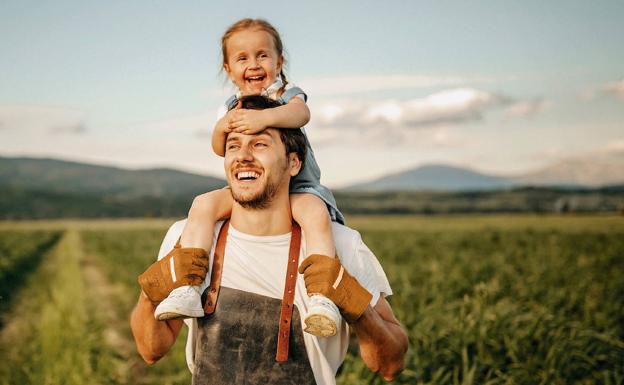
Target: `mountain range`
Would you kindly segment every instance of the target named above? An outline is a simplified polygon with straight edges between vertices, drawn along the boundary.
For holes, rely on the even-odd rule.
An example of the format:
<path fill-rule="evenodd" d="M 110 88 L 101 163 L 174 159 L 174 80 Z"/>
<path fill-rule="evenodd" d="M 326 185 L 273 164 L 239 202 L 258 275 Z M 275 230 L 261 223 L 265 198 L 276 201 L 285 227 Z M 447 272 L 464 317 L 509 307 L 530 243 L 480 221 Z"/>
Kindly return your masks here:
<path fill-rule="evenodd" d="M 538 187 L 591 188 L 613 185 L 624 184 L 624 161 L 608 161 L 603 158 L 595 160 L 574 158 L 558 162 L 537 170 L 531 171 L 524 174 L 507 176 L 495 175 L 490 175 L 466 168 L 444 165 L 427 165 L 388 175 L 369 181 L 355 184 L 347 187 L 345 191 L 482 191 L 497 190 L 529 186 Z"/>
<path fill-rule="evenodd" d="M 8 188 L 35 191 L 44 191 L 52 193 L 87 194 L 105 195 L 123 199 L 131 199 L 141 197 L 186 196 L 198 194 L 225 186 L 226 182 L 222 179 L 214 177 L 189 173 L 177 170 L 164 168 L 139 170 L 133 170 L 54 159 L 44 158 L 14 158 L 0 157 L 0 188 Z"/>
<path fill-rule="evenodd" d="M 104 194 L 121 199 L 131 199 L 141 197 L 193 196 L 204 192 L 223 187 L 226 183 L 223 179 L 166 168 L 134 170 L 46 158 L 16 158 L 0 157 L 0 188 L 7 188 L 54 193 L 89 194 Z M 345 187 L 343 191 L 487 191 L 529 186 L 592 188 L 609 185 L 624 184 L 624 159 L 610 159 L 601 158 L 595 159 L 571 159 L 553 164 L 543 168 L 520 175 L 505 176 L 488 174 L 467 168 L 438 164 L 426 165 Z"/>
<path fill-rule="evenodd" d="M 351 214 L 509 212 L 546 212 L 550 211 L 603 212 L 624 211 L 624 180 L 621 167 L 583 164 L 576 167 L 573 163 L 556 165 L 524 175 L 509 177 L 489 175 L 469 169 L 444 165 L 428 165 L 334 191 L 343 213 Z M 226 183 L 223 179 L 165 168 L 141 170 L 133 170 L 54 159 L 16 158 L 0 157 L 0 219 L 135 217 L 180 217 L 186 215 L 194 197 L 201 193 L 223 187 Z M 604 188 L 594 188 L 591 183 L 612 186 Z"/>

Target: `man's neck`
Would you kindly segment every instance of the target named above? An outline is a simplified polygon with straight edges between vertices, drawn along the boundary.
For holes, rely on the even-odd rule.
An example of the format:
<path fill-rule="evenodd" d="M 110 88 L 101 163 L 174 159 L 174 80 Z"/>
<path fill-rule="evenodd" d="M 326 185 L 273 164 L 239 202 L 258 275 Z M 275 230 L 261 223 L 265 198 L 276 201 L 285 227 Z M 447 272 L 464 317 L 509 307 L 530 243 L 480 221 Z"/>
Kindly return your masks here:
<path fill-rule="evenodd" d="M 231 224 L 237 230 L 248 234 L 261 236 L 278 235 L 290 232 L 292 227 L 292 217 L 289 199 L 281 200 L 280 204 L 274 203 L 268 207 L 263 209 L 254 209 L 244 208 L 234 201 L 231 217 Z"/>

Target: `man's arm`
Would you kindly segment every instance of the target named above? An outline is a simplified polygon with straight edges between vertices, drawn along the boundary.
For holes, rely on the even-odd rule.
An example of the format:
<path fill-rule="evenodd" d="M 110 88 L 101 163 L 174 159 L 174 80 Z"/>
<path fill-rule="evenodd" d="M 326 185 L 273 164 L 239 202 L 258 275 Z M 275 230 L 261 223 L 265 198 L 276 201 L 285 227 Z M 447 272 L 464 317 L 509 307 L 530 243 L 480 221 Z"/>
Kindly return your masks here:
<path fill-rule="evenodd" d="M 157 321 L 154 317 L 154 312 L 156 307 L 147 297 L 142 291 L 141 293 L 138 302 L 132 312 L 130 321 L 132 331 L 137 347 L 138 352 L 147 364 L 154 364 L 168 352 L 174 344 L 183 325 L 183 321 L 179 320 Z"/>
<path fill-rule="evenodd" d="M 408 345 L 408 336 L 394 315 L 392 309 L 386 299 L 382 295 L 374 307 L 369 306 L 358 320 L 353 324 L 360 348 L 360 355 L 367 366 L 371 371 L 380 373 L 385 380 L 392 381 L 404 368 L 404 360 Z"/>
<path fill-rule="evenodd" d="M 308 257 L 301 264 L 298 271 L 304 275 L 307 292 L 323 294 L 333 302 L 339 308 L 344 319 L 354 327 L 359 343 L 361 355 L 367 366 L 374 372 L 378 372 L 387 380 L 391 380 L 404 369 L 404 359 L 408 344 L 407 335 L 394 315 L 390 306 L 382 294 L 372 308 L 370 302 L 373 296 L 344 268 L 339 259 L 316 254 Z"/>

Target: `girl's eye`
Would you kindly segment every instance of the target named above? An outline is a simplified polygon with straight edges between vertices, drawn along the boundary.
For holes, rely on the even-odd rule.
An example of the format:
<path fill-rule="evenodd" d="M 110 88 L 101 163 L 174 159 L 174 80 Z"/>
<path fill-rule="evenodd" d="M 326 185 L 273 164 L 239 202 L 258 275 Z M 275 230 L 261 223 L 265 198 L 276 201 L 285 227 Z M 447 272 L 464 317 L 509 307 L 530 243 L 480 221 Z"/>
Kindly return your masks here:
<path fill-rule="evenodd" d="M 238 56 L 237 61 L 243 61 L 247 58 L 243 56 L 239 57 Z"/>

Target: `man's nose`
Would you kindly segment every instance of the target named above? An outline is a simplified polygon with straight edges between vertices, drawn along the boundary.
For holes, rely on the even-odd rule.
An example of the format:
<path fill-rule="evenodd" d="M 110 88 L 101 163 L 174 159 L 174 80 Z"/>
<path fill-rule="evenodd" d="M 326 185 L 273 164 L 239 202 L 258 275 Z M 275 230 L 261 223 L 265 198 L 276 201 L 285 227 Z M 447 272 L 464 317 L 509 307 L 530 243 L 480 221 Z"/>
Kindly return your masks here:
<path fill-rule="evenodd" d="M 250 146 L 246 145 L 243 145 L 237 153 L 237 160 L 240 162 L 246 162 L 253 161 L 253 155 Z"/>

